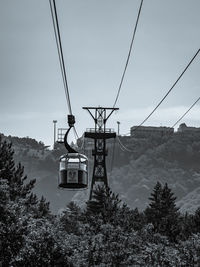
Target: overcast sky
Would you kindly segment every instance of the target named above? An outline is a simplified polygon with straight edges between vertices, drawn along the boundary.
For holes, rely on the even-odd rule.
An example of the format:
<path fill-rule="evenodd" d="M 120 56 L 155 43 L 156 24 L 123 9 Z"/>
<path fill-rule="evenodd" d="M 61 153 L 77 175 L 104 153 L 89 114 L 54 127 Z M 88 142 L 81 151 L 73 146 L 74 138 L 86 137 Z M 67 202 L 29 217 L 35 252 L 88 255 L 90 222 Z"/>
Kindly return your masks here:
<path fill-rule="evenodd" d="M 43 141 L 47 145 L 53 143 L 53 119 L 58 119 L 58 127 L 66 127 L 67 107 L 59 64 L 48 0 L 0 0 L 0 131 L 6 135 L 27 136 Z M 112 106 L 114 102 L 129 48 L 139 6 L 141 0 L 56 0 L 57 6 L 65 60 L 73 113 L 76 117 L 76 127 L 80 136 L 87 127 L 93 127 L 93 122 L 88 113 L 81 108 L 85 106 Z M 118 119 L 121 123 L 121 133 L 125 134 L 129 132 L 131 126 L 139 124 L 151 111 L 170 88 L 193 56 L 200 47 L 200 0 L 144 0 L 135 40 L 129 64 L 117 106 L 121 109 L 110 118 L 108 126 L 116 129 Z M 145 125 L 162 126 L 172 126 L 176 121 L 200 95 L 200 53 L 184 76 L 164 102 Z M 186 124 L 200 127 L 200 102 L 183 120 Z"/>

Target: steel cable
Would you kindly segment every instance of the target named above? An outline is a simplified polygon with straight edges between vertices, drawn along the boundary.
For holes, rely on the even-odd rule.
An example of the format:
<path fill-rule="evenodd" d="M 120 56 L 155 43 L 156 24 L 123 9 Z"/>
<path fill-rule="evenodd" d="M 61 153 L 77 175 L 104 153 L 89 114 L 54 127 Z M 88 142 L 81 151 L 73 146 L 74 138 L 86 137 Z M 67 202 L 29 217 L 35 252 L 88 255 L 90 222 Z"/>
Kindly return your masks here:
<path fill-rule="evenodd" d="M 117 94 L 115 101 L 113 105 L 114 108 L 118 100 L 121 89 L 124 79 L 125 75 L 128 65 L 132 49 L 134 40 L 135 38 L 137 28 L 140 15 L 142 7 L 143 1 L 144 0 L 141 0 L 141 1 L 137 17 L 136 22 L 134 29 L 134 30 L 130 46 L 127 59 L 125 65 L 125 66 L 121 79 Z"/>
<path fill-rule="evenodd" d="M 184 118 L 182 117 L 186 117 L 185 116 L 196 104 L 200 99 L 200 96 L 190 107 L 176 122 L 172 127 L 173 128 Z"/>
<path fill-rule="evenodd" d="M 53 0 L 53 6 L 51 0 L 49 0 L 50 5 L 51 13 L 53 24 L 55 36 L 58 53 L 62 76 L 64 85 L 65 93 L 69 111 L 69 114 L 72 115 L 72 111 L 70 99 L 68 84 L 67 79 L 65 64 L 63 53 L 61 38 L 59 26 L 57 11 L 55 0 Z"/>
<path fill-rule="evenodd" d="M 189 67 L 200 51 L 200 50 L 199 48 L 193 57 L 182 72 L 181 74 L 169 90 L 157 105 L 153 110 L 142 122 L 143 123 L 139 123 L 141 124 L 139 125 L 134 129 L 131 131 L 135 131 L 146 122 L 157 109 L 166 98 L 173 89 L 178 82 L 184 74 Z"/>

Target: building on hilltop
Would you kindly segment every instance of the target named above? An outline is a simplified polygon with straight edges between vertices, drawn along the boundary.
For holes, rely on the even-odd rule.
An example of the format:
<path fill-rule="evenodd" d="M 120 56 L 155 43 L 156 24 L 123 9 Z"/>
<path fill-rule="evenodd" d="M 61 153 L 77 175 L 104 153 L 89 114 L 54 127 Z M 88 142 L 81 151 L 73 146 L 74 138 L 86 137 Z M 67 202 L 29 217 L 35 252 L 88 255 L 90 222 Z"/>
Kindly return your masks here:
<path fill-rule="evenodd" d="M 200 128 L 194 127 L 189 127 L 184 123 L 180 124 L 180 125 L 177 131 L 179 133 L 200 133 Z"/>
<path fill-rule="evenodd" d="M 139 126 L 132 126 L 130 132 L 132 137 L 141 138 L 145 138 L 150 136 L 150 135 L 159 137 L 173 135 L 174 133 L 174 128 L 168 127 L 161 127 L 147 126 L 143 126 L 137 127 Z"/>

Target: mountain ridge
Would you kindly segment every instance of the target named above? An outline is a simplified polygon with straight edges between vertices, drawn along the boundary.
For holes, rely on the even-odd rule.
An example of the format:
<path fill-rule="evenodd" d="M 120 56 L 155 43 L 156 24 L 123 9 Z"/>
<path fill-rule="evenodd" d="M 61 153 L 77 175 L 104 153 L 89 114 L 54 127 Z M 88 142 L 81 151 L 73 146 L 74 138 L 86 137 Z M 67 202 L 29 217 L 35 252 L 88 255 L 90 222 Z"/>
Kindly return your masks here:
<path fill-rule="evenodd" d="M 110 142 L 108 145 L 110 152 L 107 160 L 109 184 L 112 190 L 120 195 L 120 198 L 132 208 L 138 207 L 141 211 L 148 205 L 150 193 L 157 181 L 159 181 L 163 184 L 168 183 L 177 197 L 177 203 L 181 211 L 193 212 L 200 203 L 200 199 L 198 196 L 200 185 L 200 135 L 196 133 L 195 134 L 187 133 L 189 134 L 158 137 L 151 134 L 148 138 L 119 137 L 124 146 L 133 152 L 125 151 L 121 151 L 119 143 Z M 57 188 L 58 166 L 58 160 L 61 155 L 66 153 L 65 148 L 59 145 L 53 150 L 49 150 L 43 143 L 27 137 L 21 138 L 1 135 L 7 140 L 12 142 L 15 152 L 14 156 L 17 162 L 21 162 L 29 179 L 36 178 L 35 193 L 39 196 L 43 195 L 50 203 L 51 209 L 55 212 L 65 207 L 68 202 L 72 200 L 82 205 L 88 196 L 88 192 L 84 193 L 73 191 L 60 190 Z M 87 150 L 87 154 L 89 158 L 90 166 L 90 173 L 92 173 L 92 159 L 91 150 Z M 114 160 L 111 156 L 114 155 Z"/>

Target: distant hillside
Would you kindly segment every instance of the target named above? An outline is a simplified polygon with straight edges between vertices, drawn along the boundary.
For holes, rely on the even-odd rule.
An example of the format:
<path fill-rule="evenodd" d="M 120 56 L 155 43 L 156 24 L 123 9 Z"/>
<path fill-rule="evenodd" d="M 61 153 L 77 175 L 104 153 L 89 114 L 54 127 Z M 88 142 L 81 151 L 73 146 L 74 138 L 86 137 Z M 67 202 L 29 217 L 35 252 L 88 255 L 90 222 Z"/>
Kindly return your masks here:
<path fill-rule="evenodd" d="M 71 199 L 76 192 L 70 191 L 66 191 L 58 189 L 57 185 L 58 177 L 58 162 L 60 155 L 66 153 L 64 148 L 60 147 L 57 151 L 48 150 L 42 142 L 38 142 L 34 139 L 28 138 L 22 138 L 7 136 L 2 135 L 4 139 L 5 139 L 13 144 L 13 148 L 15 152 L 14 157 L 16 163 L 20 162 L 24 167 L 24 173 L 28 176 L 28 180 L 35 178 L 37 182 L 33 191 L 39 196 L 44 196 L 50 203 L 50 207 L 53 212 L 57 212 L 61 208 L 65 207 L 66 205 Z"/>
<path fill-rule="evenodd" d="M 188 201 L 187 195 L 193 192 L 193 199 L 196 198 L 195 205 L 200 206 L 200 200 L 197 193 L 198 191 L 193 191 L 200 186 L 200 134 L 176 134 L 167 138 L 156 139 L 158 140 L 156 141 L 153 136 L 145 139 L 135 139 L 131 146 L 126 144 L 128 148 L 132 148 L 135 150 L 130 161 L 127 161 L 127 164 L 123 166 L 116 165 L 111 175 L 110 183 L 112 188 L 115 192 L 118 192 L 131 207 L 136 207 L 143 209 L 148 202 L 148 198 L 152 189 L 157 181 L 164 183 L 168 183 L 177 197 L 177 202 L 180 206 L 184 206 L 184 199 Z M 131 158 L 130 154 L 129 152 L 129 159 Z"/>
<path fill-rule="evenodd" d="M 181 209 L 183 211 L 193 212 L 200 204 L 200 198 L 198 193 L 200 189 L 200 134 L 196 133 L 176 133 L 175 135 L 159 137 L 152 135 L 145 138 L 120 137 L 120 140 L 127 149 L 121 148 L 116 140 L 113 164 L 112 159 L 114 143 L 109 145 L 109 154 L 107 164 L 109 182 L 110 186 L 114 192 L 119 193 L 121 199 L 122 199 L 132 208 L 137 207 L 141 210 L 143 210 L 149 202 L 149 197 L 151 192 L 157 181 L 168 184 L 177 197 L 177 204 Z M 78 202 L 84 197 L 83 191 L 76 194 L 72 199 Z M 113 168 L 111 172 L 111 165 L 113 165 Z"/>
<path fill-rule="evenodd" d="M 148 204 L 150 193 L 158 180 L 163 184 L 167 182 L 177 197 L 177 203 L 183 211 L 193 212 L 200 203 L 199 193 L 200 187 L 200 134 L 176 134 L 170 137 L 161 137 L 151 136 L 144 138 L 120 137 L 121 142 L 132 152 L 120 148 L 118 141 L 110 141 L 108 144 L 109 154 L 108 152 L 107 163 L 108 177 L 110 186 L 114 192 L 118 193 L 125 202 L 132 207 L 137 207 L 142 210 Z M 13 147 L 15 151 L 15 158 L 16 162 L 21 162 L 29 179 L 36 178 L 37 181 L 35 191 L 39 196 L 44 195 L 51 205 L 51 209 L 55 212 L 64 207 L 71 200 L 78 202 L 81 206 L 88 197 L 88 192 L 84 191 L 76 192 L 57 189 L 58 167 L 59 156 L 67 152 L 63 146 L 57 146 L 57 150 L 48 150 L 43 143 L 30 138 L 4 137 L 13 143 Z M 90 165 L 89 172 L 91 177 L 93 167 L 91 151 L 86 148 L 85 152 L 89 158 Z"/>

